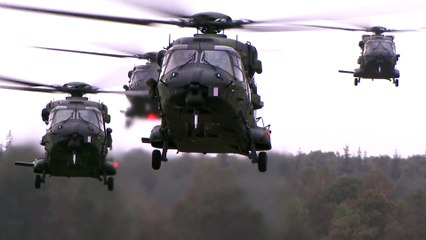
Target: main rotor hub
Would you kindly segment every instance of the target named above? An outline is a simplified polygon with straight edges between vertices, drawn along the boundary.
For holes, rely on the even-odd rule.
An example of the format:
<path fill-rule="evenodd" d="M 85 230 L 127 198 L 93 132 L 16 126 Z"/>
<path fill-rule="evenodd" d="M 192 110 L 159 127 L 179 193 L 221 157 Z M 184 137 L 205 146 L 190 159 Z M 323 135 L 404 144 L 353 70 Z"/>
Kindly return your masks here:
<path fill-rule="evenodd" d="M 69 93 L 73 97 L 81 97 L 86 94 L 89 93 L 95 93 L 97 89 L 86 83 L 80 82 L 71 82 L 63 85 L 61 91 Z"/>
<path fill-rule="evenodd" d="M 227 15 L 221 13 L 215 12 L 201 12 L 203 13 L 198 13 L 191 16 L 192 25 L 197 28 L 200 32 L 207 34 L 216 34 L 222 31 L 227 28 L 231 27 L 234 23 L 232 19 L 232 18 Z"/>
<path fill-rule="evenodd" d="M 388 29 L 384 27 L 379 26 L 376 26 L 372 27 L 368 30 L 374 33 L 376 35 L 380 35 L 386 32 L 388 32 Z"/>

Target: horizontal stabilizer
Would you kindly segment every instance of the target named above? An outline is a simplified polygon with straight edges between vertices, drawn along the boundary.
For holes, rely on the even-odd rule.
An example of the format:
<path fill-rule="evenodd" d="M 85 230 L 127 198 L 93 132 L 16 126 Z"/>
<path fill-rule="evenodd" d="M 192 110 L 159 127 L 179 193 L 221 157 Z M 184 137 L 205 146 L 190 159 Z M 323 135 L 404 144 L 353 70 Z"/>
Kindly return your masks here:
<path fill-rule="evenodd" d="M 356 72 L 352 71 L 340 70 L 339 69 L 339 73 L 348 73 L 353 74 Z"/>
<path fill-rule="evenodd" d="M 18 166 L 33 167 L 34 167 L 34 162 L 25 162 L 17 161 L 16 160 L 15 165 Z"/>

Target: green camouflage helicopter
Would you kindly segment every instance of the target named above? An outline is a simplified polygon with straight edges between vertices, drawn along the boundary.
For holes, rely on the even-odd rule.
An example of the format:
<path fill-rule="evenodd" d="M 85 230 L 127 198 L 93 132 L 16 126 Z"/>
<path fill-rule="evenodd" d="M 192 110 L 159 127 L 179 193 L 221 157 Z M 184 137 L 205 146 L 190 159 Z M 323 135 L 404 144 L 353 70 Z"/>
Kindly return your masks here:
<path fill-rule="evenodd" d="M 354 85 L 357 86 L 360 82 L 362 78 L 376 80 L 374 79 L 390 80 L 397 88 L 399 85 L 399 81 L 400 73 L 396 66 L 398 60 L 401 54 L 397 54 L 393 35 L 386 35 L 383 33 L 396 32 L 401 32 L 414 31 L 416 30 L 400 29 L 390 29 L 380 26 L 362 26 L 355 28 L 318 25 L 298 25 L 301 26 L 326 29 L 331 29 L 349 31 L 355 31 L 370 32 L 373 34 L 364 34 L 358 44 L 361 50 L 361 54 L 358 58 L 357 63 L 359 64 L 359 68 L 357 68 L 353 71 L 339 70 L 339 72 L 353 74 L 354 78 Z"/>
<path fill-rule="evenodd" d="M 18 161 L 14 163 L 19 166 L 23 166 L 32 167 L 35 174 L 35 187 L 40 188 L 45 181 L 46 176 L 79 177 L 91 177 L 101 180 L 111 192 L 114 188 L 114 181 L 113 177 L 116 173 L 116 169 L 117 163 L 107 158 L 108 150 L 112 148 L 112 129 L 106 126 L 110 122 L 111 118 L 106 105 L 99 102 L 91 101 L 83 95 L 87 94 L 106 93 L 125 94 L 129 94 L 122 91 L 107 91 L 96 88 L 85 83 L 77 82 L 73 82 L 62 85 L 49 85 L 22 80 L 8 77 L 0 76 L 0 81 L 14 84 L 16 85 L 1 85 L 0 89 L 48 93 L 67 93 L 71 95 L 64 100 L 58 100 L 49 102 L 42 110 L 41 114 L 42 120 L 46 123 L 48 127 L 45 134 L 42 138 L 40 143 L 44 148 L 45 154 L 42 158 L 38 158 L 31 162 L 26 162 Z M 136 91 L 132 94 L 136 95 Z"/>

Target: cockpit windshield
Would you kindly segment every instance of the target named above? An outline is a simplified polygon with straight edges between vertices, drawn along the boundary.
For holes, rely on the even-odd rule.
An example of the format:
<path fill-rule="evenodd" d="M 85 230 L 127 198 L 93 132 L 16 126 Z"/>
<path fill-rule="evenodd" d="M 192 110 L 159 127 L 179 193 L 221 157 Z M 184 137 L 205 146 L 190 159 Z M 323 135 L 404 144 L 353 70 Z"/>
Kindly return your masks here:
<path fill-rule="evenodd" d="M 182 49 L 177 49 L 172 52 L 169 58 L 168 64 L 167 65 L 167 69 L 164 71 L 168 72 L 173 69 L 177 67 L 181 67 L 191 63 L 195 63 L 197 59 L 197 52 L 196 50 Z"/>
<path fill-rule="evenodd" d="M 183 67 L 189 64 L 196 63 L 200 63 L 205 64 L 214 68 L 222 69 L 231 75 L 236 79 L 243 82 L 243 71 L 242 66 L 241 59 L 237 53 L 227 49 L 196 50 L 186 49 L 177 49 L 170 52 L 165 58 L 163 69 L 163 74 L 166 74 L 172 70 L 178 67 Z"/>
<path fill-rule="evenodd" d="M 387 40 L 383 40 L 375 39 L 374 40 L 370 40 L 365 42 L 364 50 L 364 54 L 370 54 L 376 52 L 385 52 L 389 54 L 396 54 L 395 45 L 392 41 Z"/>
<path fill-rule="evenodd" d="M 233 75 L 232 67 L 229 54 L 225 51 L 210 50 L 206 50 L 202 52 L 200 61 L 201 63 L 205 63 L 211 66 L 217 67 L 222 69 Z"/>
<path fill-rule="evenodd" d="M 76 113 L 76 119 L 81 119 L 94 125 L 98 127 L 99 127 L 99 122 L 98 117 L 95 111 L 91 110 L 78 110 L 74 113 Z"/>
<path fill-rule="evenodd" d="M 92 124 L 101 129 L 103 129 L 102 114 L 96 109 L 55 109 L 57 110 L 53 110 L 50 116 L 50 125 L 53 126 L 59 123 L 66 121 L 70 119 L 79 119 L 84 121 L 90 124 Z"/>
<path fill-rule="evenodd" d="M 53 112 L 52 111 L 51 118 L 51 125 L 55 125 L 62 122 L 67 120 L 70 119 L 74 118 L 74 110 L 70 109 L 60 109 Z"/>

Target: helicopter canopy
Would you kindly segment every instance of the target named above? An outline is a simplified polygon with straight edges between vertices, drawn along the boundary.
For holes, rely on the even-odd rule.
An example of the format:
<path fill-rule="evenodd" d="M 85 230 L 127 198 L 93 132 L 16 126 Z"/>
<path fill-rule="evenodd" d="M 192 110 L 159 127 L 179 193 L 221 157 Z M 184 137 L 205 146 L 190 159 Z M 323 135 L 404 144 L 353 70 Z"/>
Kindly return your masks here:
<path fill-rule="evenodd" d="M 366 55 L 373 55 L 382 54 L 384 53 L 388 55 L 395 55 L 396 53 L 395 45 L 393 41 L 385 39 L 372 39 L 365 42 L 363 54 Z"/>
<path fill-rule="evenodd" d="M 134 68 L 133 71 L 129 72 L 130 82 L 130 87 L 133 89 L 140 89 L 147 86 L 145 82 L 149 79 L 157 80 L 159 76 L 159 66 L 156 64 L 151 63 L 148 65 L 141 65 Z"/>
<path fill-rule="evenodd" d="M 226 72 L 232 76 L 239 81 L 243 81 L 243 71 L 242 62 L 240 57 L 238 53 L 233 49 L 229 47 L 225 46 L 215 46 L 214 48 L 204 49 L 186 49 L 181 47 L 173 48 L 167 53 L 164 59 L 162 71 L 163 75 L 168 73 L 174 69 L 182 67 L 191 64 L 204 64 L 218 68 Z"/>
<path fill-rule="evenodd" d="M 75 109 L 63 107 L 57 107 L 51 110 L 49 119 L 50 127 L 54 126 L 68 120 L 73 119 L 79 119 L 84 121 L 95 126 L 103 131 L 104 126 L 102 114 L 99 110 L 93 107 L 87 107 L 80 109 Z"/>

